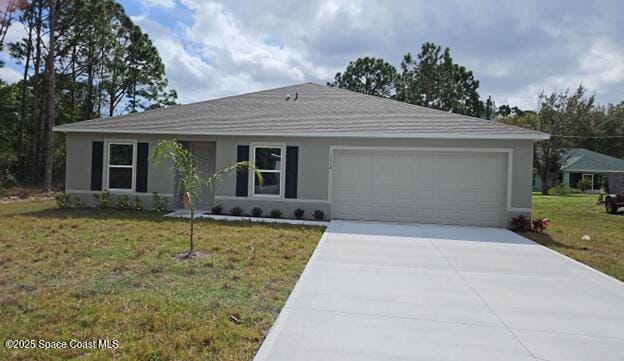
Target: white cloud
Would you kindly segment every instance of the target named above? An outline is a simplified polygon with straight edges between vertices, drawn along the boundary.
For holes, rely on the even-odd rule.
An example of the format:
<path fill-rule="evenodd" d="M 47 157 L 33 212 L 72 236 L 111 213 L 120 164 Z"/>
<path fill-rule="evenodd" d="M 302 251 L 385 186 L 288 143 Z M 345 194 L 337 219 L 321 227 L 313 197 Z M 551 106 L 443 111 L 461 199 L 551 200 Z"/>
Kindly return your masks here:
<path fill-rule="evenodd" d="M 156 7 L 168 9 L 173 9 L 176 5 L 176 1 L 174 0 L 140 0 L 141 5 L 147 8 Z"/>
<path fill-rule="evenodd" d="M 6 44 L 14 42 L 18 42 L 25 38 L 27 38 L 28 34 L 25 29 L 23 25 L 16 21 L 13 21 L 12 24 L 7 31 L 7 33 L 5 39 L 5 44 Z"/>
<path fill-rule="evenodd" d="M 580 54 L 573 61 L 575 65 L 566 70 L 552 73 L 511 92 L 508 96 L 496 97 L 497 104 L 510 104 L 529 109 L 535 109 L 537 104 L 537 96 L 543 91 L 547 93 L 573 90 L 581 84 L 587 89 L 590 94 L 595 94 L 600 99 L 610 99 L 612 88 L 624 85 L 624 48 L 606 39 L 590 40 L 589 46 L 584 42 L 569 46 L 577 48 L 573 53 Z M 620 98 L 614 101 L 622 101 L 622 94 L 619 94 Z M 585 45 L 588 49 L 582 49 Z"/>
<path fill-rule="evenodd" d="M 243 22 L 221 4 L 210 2 L 200 2 L 184 1 L 195 12 L 192 25 L 186 28 L 185 34 L 187 39 L 192 41 L 199 45 L 201 50 L 210 61 L 222 69 L 228 69 L 235 72 L 243 72 L 265 80 L 273 79 L 277 81 L 303 81 L 307 78 L 324 78 L 329 74 L 328 70 L 309 61 L 306 56 L 306 49 L 288 44 L 273 44 L 265 40 L 272 35 L 260 31 L 248 29 L 244 26 Z"/>
<path fill-rule="evenodd" d="M 305 49 L 284 44 L 280 44 L 279 40 L 269 41 L 271 35 L 250 31 L 241 25 L 241 21 L 220 4 L 205 2 L 196 3 L 187 1 L 184 3 L 195 12 L 191 24 L 187 25 L 182 24 L 176 29 L 168 28 L 149 19 L 145 15 L 133 17 L 133 21 L 149 34 L 158 49 L 166 67 L 167 76 L 171 87 L 177 90 L 182 102 L 195 101 L 252 91 L 270 87 L 293 84 L 310 80 L 323 81 L 333 75 L 334 71 L 322 66 L 315 65 L 307 59 Z"/>
<path fill-rule="evenodd" d="M 597 89 L 608 84 L 619 83 L 624 82 L 624 48 L 618 46 L 612 42 L 606 39 L 599 39 L 594 41 L 586 54 L 579 61 L 580 69 L 584 74 L 587 85 Z"/>
<path fill-rule="evenodd" d="M 9 67 L 4 67 L 0 68 L 0 79 L 8 83 L 11 83 L 16 82 L 22 79 L 22 75 L 17 71 Z"/>
<path fill-rule="evenodd" d="M 485 98 L 491 94 L 498 104 L 505 103 L 534 109 L 538 92 L 575 88 L 581 82 L 591 91 L 596 92 L 600 102 L 619 101 L 624 87 L 624 27 L 614 14 L 624 11 L 624 5 L 615 5 L 610 9 L 583 3 L 570 4 L 562 0 L 545 3 L 535 1 L 494 3 L 483 0 L 476 0 L 470 4 L 457 0 L 447 0 L 434 7 L 423 1 L 406 2 L 398 0 L 371 2 L 360 0 L 314 0 L 302 2 L 229 0 L 225 1 L 179 0 L 141 0 L 165 8 L 174 5 L 170 10 L 173 18 L 180 22 L 159 24 L 150 19 L 149 9 L 143 9 L 146 17 L 136 18 L 138 24 L 151 36 L 165 61 L 171 86 L 178 90 L 182 101 L 187 102 L 306 81 L 324 82 L 332 79 L 336 71 L 342 70 L 350 60 L 366 55 L 380 57 L 398 66 L 405 52 L 418 53 L 421 44 L 427 41 L 450 47 L 455 61 L 468 67 L 481 83 L 480 93 Z"/>
<path fill-rule="evenodd" d="M 232 74 L 217 68 L 200 56 L 183 46 L 183 41 L 174 33 L 157 23 L 142 17 L 133 17 L 133 21 L 142 27 L 144 31 L 148 32 L 155 45 L 158 49 L 165 66 L 170 88 L 178 90 L 179 100 L 183 103 L 193 102 L 261 89 L 262 85 L 246 74 Z"/>

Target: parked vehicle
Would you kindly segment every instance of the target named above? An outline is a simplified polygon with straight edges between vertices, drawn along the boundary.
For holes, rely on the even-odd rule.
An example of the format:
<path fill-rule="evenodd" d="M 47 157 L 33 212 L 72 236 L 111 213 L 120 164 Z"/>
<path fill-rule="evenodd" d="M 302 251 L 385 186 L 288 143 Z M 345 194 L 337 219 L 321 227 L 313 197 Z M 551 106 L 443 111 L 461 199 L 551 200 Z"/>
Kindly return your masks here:
<path fill-rule="evenodd" d="M 609 193 L 605 197 L 605 208 L 607 212 L 613 214 L 617 213 L 618 207 L 624 207 L 624 174 L 608 174 Z"/>

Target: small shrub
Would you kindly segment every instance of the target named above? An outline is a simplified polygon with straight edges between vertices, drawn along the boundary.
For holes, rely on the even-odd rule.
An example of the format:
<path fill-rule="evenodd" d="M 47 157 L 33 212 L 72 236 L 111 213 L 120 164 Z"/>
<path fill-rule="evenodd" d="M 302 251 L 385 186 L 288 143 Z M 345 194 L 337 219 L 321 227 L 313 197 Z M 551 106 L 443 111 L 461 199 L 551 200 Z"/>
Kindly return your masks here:
<path fill-rule="evenodd" d="M 530 230 L 531 230 L 531 221 L 528 217 L 524 215 L 519 215 L 521 216 L 513 217 L 512 220 L 512 229 L 515 231 L 522 232 L 526 232 Z"/>
<path fill-rule="evenodd" d="M 571 190 L 570 189 L 567 185 L 561 183 L 556 185 L 556 186 L 549 189 L 549 194 L 553 195 L 562 196 L 567 196 L 571 194 Z"/>
<path fill-rule="evenodd" d="M 281 218 L 282 216 L 282 211 L 278 209 L 274 209 L 270 211 L 270 217 L 273 218 Z"/>
<path fill-rule="evenodd" d="M 532 224 L 533 228 L 536 232 L 543 233 L 548 227 L 551 221 L 547 218 L 537 218 L 532 220 Z"/>
<path fill-rule="evenodd" d="M 130 208 L 130 204 L 129 197 L 126 195 L 122 195 L 118 197 L 116 201 L 115 206 L 118 210 L 129 210 Z"/>
<path fill-rule="evenodd" d="M 133 201 L 133 209 L 136 211 L 142 211 L 144 210 L 144 206 L 142 200 L 137 196 L 136 195 Z"/>
<path fill-rule="evenodd" d="M 325 216 L 323 211 L 321 210 L 315 210 L 313 214 L 313 217 L 317 220 L 323 220 Z"/>
<path fill-rule="evenodd" d="M 108 205 L 110 197 L 110 193 L 109 191 L 105 191 L 99 194 L 94 194 L 96 206 L 97 209 L 104 209 L 108 207 Z"/>
<path fill-rule="evenodd" d="M 255 217 L 262 217 L 263 211 L 262 209 L 258 207 L 254 207 L 251 211 L 252 216 Z"/>
<path fill-rule="evenodd" d="M 167 200 L 163 197 L 162 197 L 156 192 L 154 193 L 153 194 L 153 199 L 152 210 L 155 212 L 159 213 L 163 213 L 169 211 Z"/>
<path fill-rule="evenodd" d="M 211 210 L 212 214 L 219 215 L 221 215 L 223 212 L 223 206 L 221 205 L 215 205 Z"/>
<path fill-rule="evenodd" d="M 584 193 L 587 190 L 591 189 L 593 185 L 592 180 L 588 178 L 583 178 L 577 183 L 577 187 Z"/>
<path fill-rule="evenodd" d="M 71 195 L 66 193 L 60 193 L 62 194 L 58 194 L 55 198 L 58 208 L 63 209 L 71 208 Z"/>
<path fill-rule="evenodd" d="M 9 188 L 17 186 L 17 181 L 16 177 L 12 174 L 10 172 L 8 168 L 4 170 L 4 171 L 0 176 L 0 188 Z"/>
<path fill-rule="evenodd" d="M 233 207 L 230 211 L 230 215 L 235 216 L 242 216 L 244 212 L 244 211 L 241 207 L 235 206 L 237 207 Z"/>
<path fill-rule="evenodd" d="M 296 219 L 303 219 L 305 211 L 303 210 L 305 209 L 298 208 L 294 211 L 294 215 Z"/>
<path fill-rule="evenodd" d="M 73 198 L 72 207 L 76 209 L 84 208 L 85 205 L 84 204 L 83 199 L 78 196 L 76 196 Z"/>

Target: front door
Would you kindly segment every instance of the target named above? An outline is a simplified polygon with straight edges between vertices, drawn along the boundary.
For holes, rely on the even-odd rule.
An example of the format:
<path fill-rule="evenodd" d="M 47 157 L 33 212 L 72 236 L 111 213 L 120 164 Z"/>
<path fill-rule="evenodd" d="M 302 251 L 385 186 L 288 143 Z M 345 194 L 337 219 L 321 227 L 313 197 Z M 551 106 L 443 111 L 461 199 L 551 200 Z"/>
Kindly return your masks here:
<path fill-rule="evenodd" d="M 216 145 L 212 142 L 193 142 L 191 148 L 201 174 L 204 180 L 209 176 L 211 176 L 215 171 Z M 198 200 L 197 201 L 197 209 L 209 209 L 213 206 L 214 200 L 214 193 L 213 189 L 209 189 L 203 188 Z"/>

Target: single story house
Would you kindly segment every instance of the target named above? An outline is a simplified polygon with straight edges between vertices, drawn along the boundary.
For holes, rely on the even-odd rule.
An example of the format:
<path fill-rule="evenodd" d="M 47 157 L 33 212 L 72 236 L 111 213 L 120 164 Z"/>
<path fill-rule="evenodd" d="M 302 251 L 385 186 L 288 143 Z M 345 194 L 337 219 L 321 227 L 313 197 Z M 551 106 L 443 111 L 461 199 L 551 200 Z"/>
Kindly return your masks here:
<path fill-rule="evenodd" d="M 624 159 L 620 159 L 581 148 L 571 148 L 565 150 L 564 154 L 565 158 L 564 164 L 561 168 L 561 174 L 559 179 L 555 180 L 554 184 L 559 182 L 571 188 L 578 188 L 578 184 L 582 179 L 586 178 L 590 180 L 592 185 L 588 192 L 599 192 L 603 186 L 608 187 L 607 174 L 613 174 L 624 173 Z M 538 192 L 542 190 L 542 183 L 540 177 L 536 175 L 533 184 L 533 190 Z"/>
<path fill-rule="evenodd" d="M 152 191 L 168 198 L 172 207 L 180 207 L 170 164 L 152 165 L 148 156 L 160 139 L 173 138 L 185 144 L 195 156 L 200 170 L 206 174 L 237 161 L 252 161 L 264 175 L 264 184 L 257 184 L 253 172 L 244 172 L 224 178 L 211 192 L 206 192 L 198 203 L 200 208 L 208 209 L 219 203 L 226 211 L 238 205 L 248 212 L 255 206 L 267 212 L 278 209 L 291 218 L 295 209 L 303 207 L 307 219 L 318 208 L 330 219 L 371 220 L 455 224 L 506 227 L 511 217 L 531 213 L 531 194 L 533 142 L 550 138 L 547 134 L 487 120 L 450 113 L 313 83 L 296 85 L 138 113 L 85 121 L 54 127 L 66 135 L 66 192 L 80 196 L 89 206 L 94 204 L 93 195 L 108 189 L 114 197 L 119 195 L 140 196 L 149 208 Z"/>

